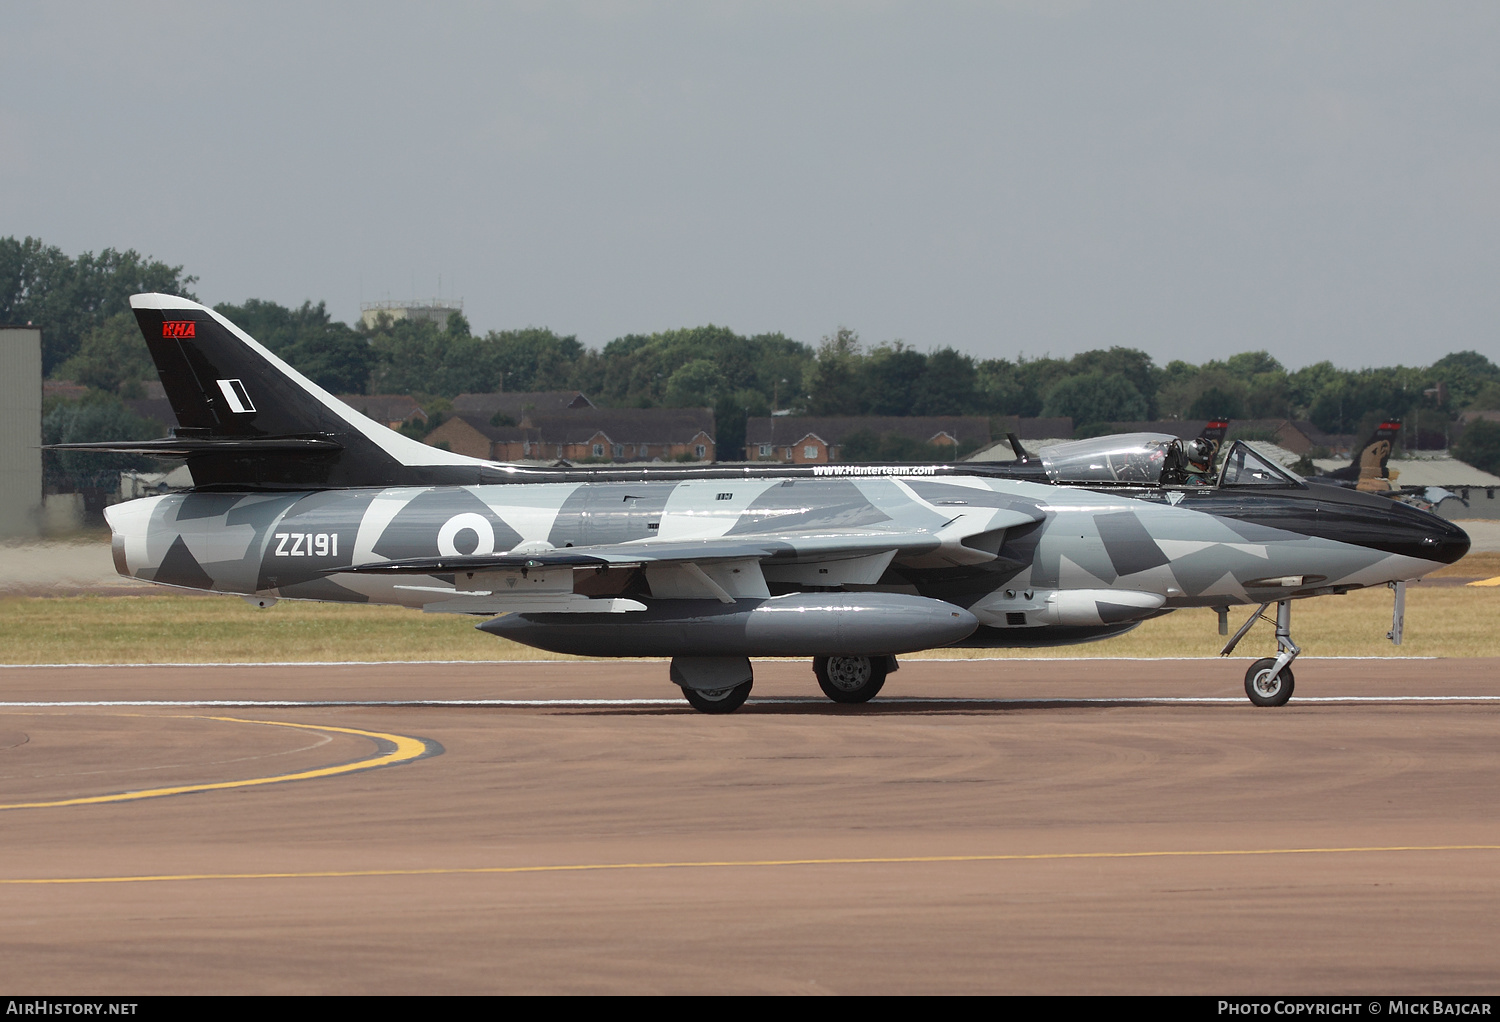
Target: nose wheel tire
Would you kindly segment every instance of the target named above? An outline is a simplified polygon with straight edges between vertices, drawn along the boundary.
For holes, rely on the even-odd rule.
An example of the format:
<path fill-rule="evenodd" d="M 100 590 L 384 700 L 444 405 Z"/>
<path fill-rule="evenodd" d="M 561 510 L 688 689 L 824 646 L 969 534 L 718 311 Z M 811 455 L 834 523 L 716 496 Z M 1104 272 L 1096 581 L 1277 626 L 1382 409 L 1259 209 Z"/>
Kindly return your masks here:
<path fill-rule="evenodd" d="M 714 690 L 702 690 L 682 687 L 683 695 L 694 709 L 707 713 L 723 714 L 734 712 L 744 704 L 750 694 L 753 682 L 747 681 L 731 688 Z"/>
<path fill-rule="evenodd" d="M 1285 666 L 1277 673 L 1273 673 L 1277 660 L 1269 657 L 1255 661 L 1247 671 L 1245 678 L 1246 694 L 1254 705 L 1262 707 L 1277 707 L 1286 704 L 1293 694 L 1294 686 L 1294 676 L 1290 666 Z"/>
<path fill-rule="evenodd" d="M 886 657 L 850 656 L 831 656 L 814 658 L 814 671 L 821 689 L 832 701 L 849 704 L 867 702 L 878 694 L 887 678 Z"/>

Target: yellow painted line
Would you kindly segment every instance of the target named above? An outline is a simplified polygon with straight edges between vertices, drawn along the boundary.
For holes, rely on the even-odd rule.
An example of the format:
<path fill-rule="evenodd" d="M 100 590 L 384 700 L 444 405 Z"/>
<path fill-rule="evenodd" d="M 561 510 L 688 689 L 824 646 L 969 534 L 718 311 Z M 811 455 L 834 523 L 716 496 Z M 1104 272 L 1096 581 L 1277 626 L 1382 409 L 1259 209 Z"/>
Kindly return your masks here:
<path fill-rule="evenodd" d="M 410 761 L 428 754 L 428 744 L 418 738 L 344 727 L 209 716 L 190 716 L 185 718 L 283 727 L 316 732 L 331 732 L 353 735 L 391 743 L 394 747 L 391 751 L 374 757 L 343 764 L 278 775 L 220 782 L 183 785 L 51 801 L 0 804 L 0 810 L 62 807 L 124 802 L 198 792 L 231 789 L 342 775 Z"/>
<path fill-rule="evenodd" d="M 1474 581 L 1467 584 L 1469 586 L 1492 587 L 1500 586 L 1500 576 L 1496 576 L 1488 579 Z"/>
<path fill-rule="evenodd" d="M 599 871 L 893 864 L 925 864 L 1243 856 L 1472 851 L 1500 851 L 1500 845 L 1445 845 L 1441 846 L 1387 846 L 1227 850 L 1188 850 L 884 857 L 727 860 L 515 866 L 308 871 L 252 873 L 212 873 L 93 877 L 33 878 L 0 879 L 0 885 L 102 884 L 210 880 L 251 880 L 550 873 Z"/>

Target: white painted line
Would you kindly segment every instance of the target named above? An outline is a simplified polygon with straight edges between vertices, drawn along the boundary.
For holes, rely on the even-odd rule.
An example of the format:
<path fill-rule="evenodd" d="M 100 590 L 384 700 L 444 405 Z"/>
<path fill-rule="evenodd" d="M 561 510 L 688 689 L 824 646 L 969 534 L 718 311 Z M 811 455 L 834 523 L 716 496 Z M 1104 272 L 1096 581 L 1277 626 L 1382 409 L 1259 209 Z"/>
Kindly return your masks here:
<path fill-rule="evenodd" d="M 687 707 L 680 698 L 591 699 L 424 699 L 396 700 L 104 700 L 82 701 L 0 701 L 0 709 L 117 708 L 305 708 L 360 707 L 511 708 L 657 706 Z M 1190 705 L 1243 704 L 1249 701 L 1243 696 L 1205 697 L 983 697 L 884 697 L 869 705 L 931 704 L 980 706 L 1028 704 L 1051 705 L 1148 705 L 1175 704 Z M 1341 696 L 1295 697 L 1289 705 L 1367 703 L 1371 704 L 1500 702 L 1500 695 L 1455 695 L 1447 696 Z M 747 705 L 831 705 L 828 700 L 819 696 L 749 699 Z"/>
<path fill-rule="evenodd" d="M 27 708 L 127 708 L 150 707 L 173 708 L 317 708 L 340 707 L 512 707 L 670 705 L 687 705 L 682 699 L 664 698 L 639 699 L 523 700 L 287 700 L 125 700 L 0 702 L 0 710 Z"/>
<path fill-rule="evenodd" d="M 229 662 L 227 662 L 0 664 L 0 669 L 117 668 L 152 668 L 311 667 L 418 666 L 503 666 L 626 663 L 667 663 L 670 657 L 654 658 L 595 658 L 580 660 L 477 660 Z M 932 663 L 1164 662 L 1230 662 L 1253 659 L 1248 653 L 1241 656 L 1135 657 L 898 657 L 903 664 Z M 1400 662 L 1437 660 L 1446 658 L 1430 656 L 1318 656 L 1302 654 L 1298 661 L 1345 661 Z M 798 663 L 810 661 L 810 657 L 753 657 L 754 661 L 768 663 Z"/>
<path fill-rule="evenodd" d="M 194 667 L 213 668 L 242 667 L 353 667 L 376 666 L 450 666 L 463 665 L 486 666 L 509 666 L 539 664 L 574 664 L 586 661 L 552 660 L 501 660 L 493 661 L 451 660 L 391 661 L 319 661 L 251 662 L 83 663 L 0 664 L 0 669 L 41 668 L 172 668 Z"/>

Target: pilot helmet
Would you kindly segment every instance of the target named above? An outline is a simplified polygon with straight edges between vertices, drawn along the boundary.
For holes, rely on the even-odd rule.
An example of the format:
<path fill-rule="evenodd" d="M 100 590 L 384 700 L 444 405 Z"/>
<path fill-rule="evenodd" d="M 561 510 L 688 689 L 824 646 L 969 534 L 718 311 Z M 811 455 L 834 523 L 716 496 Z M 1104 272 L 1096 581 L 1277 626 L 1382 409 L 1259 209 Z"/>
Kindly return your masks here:
<path fill-rule="evenodd" d="M 1215 445 L 1209 440 L 1202 438 L 1198 438 L 1187 442 L 1184 446 L 1184 452 L 1188 466 L 1188 471 L 1197 474 L 1206 474 L 1211 468 L 1215 452 Z"/>

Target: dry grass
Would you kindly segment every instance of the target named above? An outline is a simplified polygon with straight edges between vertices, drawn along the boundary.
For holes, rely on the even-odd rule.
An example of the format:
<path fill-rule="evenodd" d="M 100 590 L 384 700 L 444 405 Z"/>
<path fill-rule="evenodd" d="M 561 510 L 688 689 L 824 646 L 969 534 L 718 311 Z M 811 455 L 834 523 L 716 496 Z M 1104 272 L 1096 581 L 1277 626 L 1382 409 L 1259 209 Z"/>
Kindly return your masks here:
<path fill-rule="evenodd" d="M 1461 586 L 1434 587 L 1417 584 L 1408 587 L 1404 641 L 1400 647 L 1393 646 L 1386 637 L 1391 624 L 1392 594 L 1387 588 L 1364 590 L 1343 596 L 1299 600 L 1294 604 L 1293 636 L 1308 656 L 1423 656 L 1478 657 L 1500 656 L 1500 587 L 1485 588 Z M 1210 609 L 1180 611 L 1147 622 L 1123 636 L 1098 643 L 1041 650 L 948 650 L 916 655 L 966 656 L 1123 657 L 1216 656 L 1228 638 L 1217 634 L 1217 615 Z M 1255 657 L 1274 653 L 1273 629 L 1269 623 L 1258 623 L 1236 649 L 1235 656 Z M 1230 634 L 1248 617 L 1251 608 L 1231 608 Z"/>
<path fill-rule="evenodd" d="M 256 609 L 237 597 L 155 595 L 0 599 L 0 661 L 7 663 L 140 663 L 547 659 L 569 659 L 482 634 L 472 627 L 478 620 L 455 615 L 429 615 L 398 607 L 283 601 L 268 610 Z"/>
<path fill-rule="evenodd" d="M 0 599 L 0 662 L 15 664 L 577 659 L 540 651 L 475 631 L 471 618 L 426 614 L 400 608 L 284 601 L 269 610 L 257 610 L 235 597 L 155 596 Z M 1500 588 L 1415 586 L 1409 589 L 1404 646 L 1394 647 L 1384 638 L 1390 624 L 1391 594 L 1384 588 L 1296 603 L 1293 635 L 1310 656 L 1500 656 Z M 1127 635 L 1099 643 L 1039 650 L 936 650 L 915 656 L 1106 657 L 1214 656 L 1225 640 L 1218 635 L 1216 615 L 1210 610 L 1189 610 L 1147 622 Z M 1269 624 L 1257 624 L 1235 655 L 1263 656 L 1275 648 Z M 1249 609 L 1235 608 L 1230 625 L 1236 629 Z"/>
<path fill-rule="evenodd" d="M 1447 566 L 1432 573 L 1431 577 L 1489 578 L 1500 576 L 1500 552 L 1487 551 L 1471 553 L 1454 564 Z"/>

